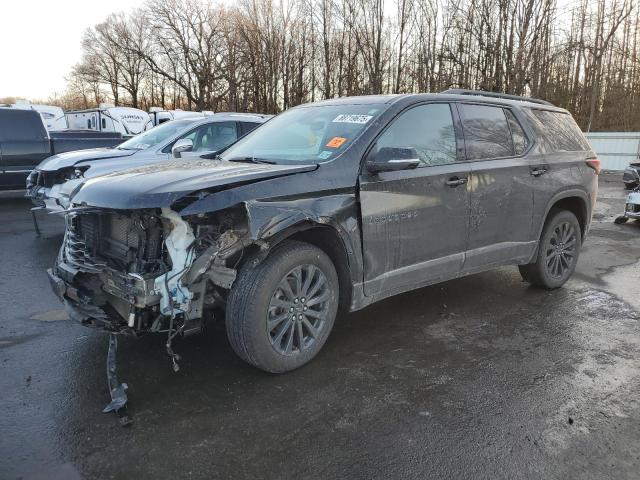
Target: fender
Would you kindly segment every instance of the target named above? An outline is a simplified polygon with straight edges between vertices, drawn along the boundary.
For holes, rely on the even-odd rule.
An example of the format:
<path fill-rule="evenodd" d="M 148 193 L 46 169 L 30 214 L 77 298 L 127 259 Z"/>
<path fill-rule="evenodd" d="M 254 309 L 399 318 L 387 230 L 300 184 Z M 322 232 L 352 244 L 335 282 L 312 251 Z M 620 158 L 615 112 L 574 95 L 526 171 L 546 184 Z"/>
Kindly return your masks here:
<path fill-rule="evenodd" d="M 557 202 L 566 198 L 577 198 L 581 200 L 584 216 L 585 214 L 585 230 L 583 236 L 583 240 L 588 231 L 590 222 L 592 205 L 589 193 L 585 189 L 574 187 L 567 187 L 567 188 L 556 193 L 546 204 L 544 213 L 535 232 L 534 230 L 536 242 L 539 242 L 540 237 L 549 213 L 552 208 Z M 537 245 L 529 259 L 529 263 L 536 256 L 538 247 Z"/>
<path fill-rule="evenodd" d="M 354 193 L 332 195 L 319 198 L 304 198 L 293 200 L 271 202 L 263 201 L 251 201 L 245 202 L 250 238 L 256 241 L 260 240 L 265 241 L 272 246 L 299 232 L 311 229 L 317 226 L 324 226 L 333 230 L 339 239 L 346 254 L 352 284 L 359 282 L 362 274 L 362 262 L 358 216 L 358 204 Z"/>

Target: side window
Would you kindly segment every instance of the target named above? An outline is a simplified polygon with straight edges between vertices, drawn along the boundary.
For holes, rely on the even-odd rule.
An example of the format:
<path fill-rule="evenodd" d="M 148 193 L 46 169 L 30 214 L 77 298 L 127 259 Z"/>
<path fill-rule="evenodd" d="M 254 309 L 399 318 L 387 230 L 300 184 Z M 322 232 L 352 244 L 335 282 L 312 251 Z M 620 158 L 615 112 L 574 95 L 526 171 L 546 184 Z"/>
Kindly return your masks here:
<path fill-rule="evenodd" d="M 107 119 L 103 118 L 101 120 L 101 127 L 102 129 L 106 129 L 106 120 Z"/>
<path fill-rule="evenodd" d="M 480 160 L 513 156 L 514 149 L 510 131 L 503 108 L 483 105 L 460 104 L 463 127 L 465 138 L 467 160 Z"/>
<path fill-rule="evenodd" d="M 507 109 L 504 110 L 510 128 L 513 141 L 515 155 L 520 155 L 524 153 L 528 147 L 529 141 L 522 127 L 511 111 Z"/>
<path fill-rule="evenodd" d="M 209 124 L 201 137 L 197 136 L 194 142 L 194 151 L 211 152 L 219 150 L 234 142 L 237 138 L 236 122 L 217 122 Z"/>
<path fill-rule="evenodd" d="M 46 131 L 41 116 L 37 113 L 31 110 L 12 110 L 6 112 L 6 122 L 3 122 L 1 136 L 8 141 L 25 141 L 40 140 L 46 137 Z"/>
<path fill-rule="evenodd" d="M 584 137 L 581 131 L 571 116 L 567 113 L 533 109 L 528 110 L 524 109 L 536 133 L 540 138 L 543 152 L 561 152 L 584 151 L 590 150 L 590 146 Z"/>
<path fill-rule="evenodd" d="M 87 129 L 91 129 L 91 120 L 89 119 L 87 119 Z"/>
<path fill-rule="evenodd" d="M 211 152 L 219 150 L 227 146 L 237 139 L 236 122 L 216 122 L 199 126 L 199 127 L 180 137 L 180 139 L 191 139 L 193 143 L 193 152 Z M 169 152 L 173 145 L 171 145 L 163 149 Z"/>
<path fill-rule="evenodd" d="M 247 122 L 239 122 L 239 125 L 241 129 L 241 136 L 245 135 L 260 125 L 259 123 Z"/>
<path fill-rule="evenodd" d="M 376 143 L 377 150 L 387 147 L 392 148 L 413 148 L 417 151 L 422 167 L 447 164 L 456 162 L 456 139 L 450 105 L 442 103 L 416 106 L 401 114 L 381 136 Z"/>

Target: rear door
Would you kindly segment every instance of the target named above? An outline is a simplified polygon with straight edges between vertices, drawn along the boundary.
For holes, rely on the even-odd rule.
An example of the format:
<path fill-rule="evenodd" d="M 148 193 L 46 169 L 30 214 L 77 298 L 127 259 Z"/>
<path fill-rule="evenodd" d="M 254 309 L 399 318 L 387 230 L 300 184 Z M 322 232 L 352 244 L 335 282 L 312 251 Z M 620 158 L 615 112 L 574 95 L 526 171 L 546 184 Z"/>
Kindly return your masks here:
<path fill-rule="evenodd" d="M 50 144 L 47 132 L 41 117 L 36 111 L 30 110 L 7 109 L 0 111 L 0 143 L 2 147 L 2 169 L 4 173 L 0 182 L 3 188 L 24 188 L 26 177 L 31 170 L 50 154 Z"/>
<path fill-rule="evenodd" d="M 584 190 L 584 185 L 589 185 L 593 172 L 587 167 L 585 162 L 591 155 L 591 147 L 571 116 L 567 113 L 542 109 L 523 109 L 526 120 L 534 129 L 539 145 L 539 152 L 538 159 L 532 166 L 532 170 L 535 202 L 532 235 L 538 237 L 545 218 L 547 208 L 555 195 L 562 191 L 576 188 Z"/>
<path fill-rule="evenodd" d="M 432 103 L 412 107 L 399 114 L 375 141 L 371 155 L 383 147 L 416 149 L 421 163 L 418 169 L 372 173 L 364 167 L 359 180 L 365 274 L 365 295 L 403 291 L 457 276 L 461 268 L 467 241 L 467 221 L 469 210 L 469 194 L 467 188 L 469 167 L 460 156 L 457 116 L 448 103 Z"/>
<path fill-rule="evenodd" d="M 531 230 L 534 198 L 533 183 L 529 161 L 525 154 L 532 143 L 511 109 L 498 105 L 459 103 L 459 107 L 465 139 L 466 156 L 471 166 L 470 193 L 471 210 L 469 230 L 469 243 L 463 271 L 470 273 L 513 261 L 529 258 L 536 242 L 531 237 Z"/>

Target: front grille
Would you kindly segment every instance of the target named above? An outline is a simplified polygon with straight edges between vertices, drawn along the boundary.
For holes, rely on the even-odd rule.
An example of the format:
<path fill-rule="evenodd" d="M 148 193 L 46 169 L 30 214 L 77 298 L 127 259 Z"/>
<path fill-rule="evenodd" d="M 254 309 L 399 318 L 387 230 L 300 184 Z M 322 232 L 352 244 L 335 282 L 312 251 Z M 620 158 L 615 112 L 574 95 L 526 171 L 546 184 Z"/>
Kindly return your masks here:
<path fill-rule="evenodd" d="M 67 230 L 65 238 L 65 253 L 67 261 L 80 270 L 90 272 L 101 272 L 107 267 L 126 272 L 146 273 L 162 264 L 162 225 L 160 220 L 153 215 L 135 214 L 130 216 L 111 212 L 70 214 L 67 220 Z"/>
<path fill-rule="evenodd" d="M 629 203 L 627 204 L 626 205 L 626 212 L 633 213 L 640 213 L 640 204 L 633 204 Z"/>

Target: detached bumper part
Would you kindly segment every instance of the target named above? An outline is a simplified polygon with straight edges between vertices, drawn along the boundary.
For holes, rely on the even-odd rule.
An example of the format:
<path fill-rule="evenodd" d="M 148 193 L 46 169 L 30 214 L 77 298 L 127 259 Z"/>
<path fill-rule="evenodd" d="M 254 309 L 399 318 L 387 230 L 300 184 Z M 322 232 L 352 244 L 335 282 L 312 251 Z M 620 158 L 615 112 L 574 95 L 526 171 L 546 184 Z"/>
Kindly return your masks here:
<path fill-rule="evenodd" d="M 128 426 L 133 422 L 127 411 L 126 406 L 128 399 L 126 392 L 129 386 L 125 383 L 119 383 L 117 376 L 116 360 L 117 344 L 117 338 L 115 334 L 110 334 L 109 341 L 109 345 L 107 357 L 107 379 L 111 398 L 111 402 L 103 409 L 103 413 L 115 412 L 118 415 L 121 426 Z"/>

